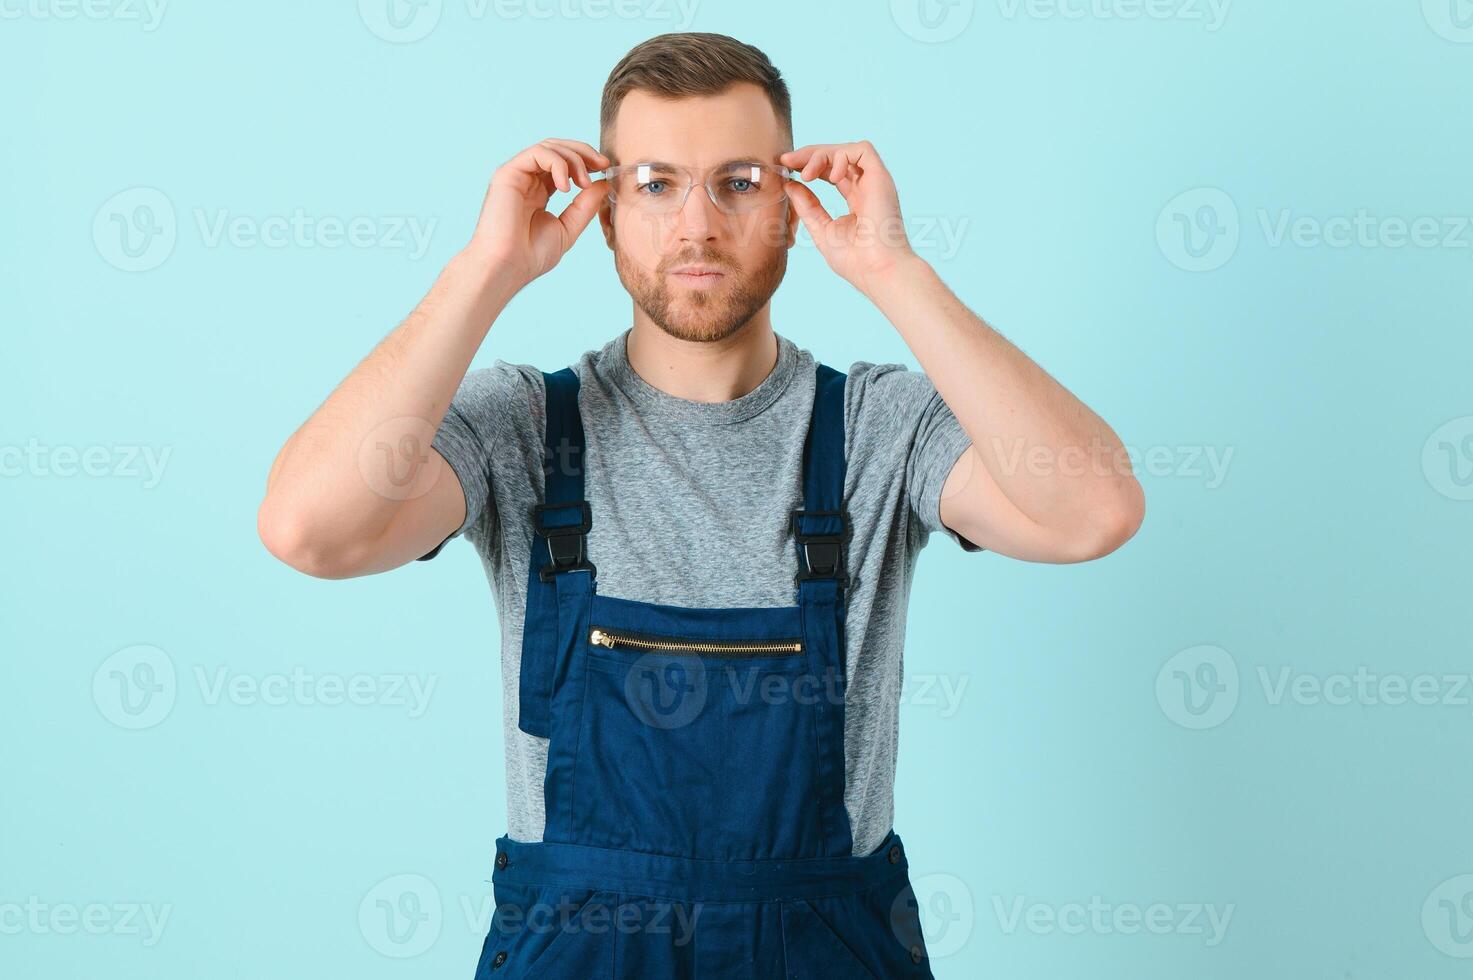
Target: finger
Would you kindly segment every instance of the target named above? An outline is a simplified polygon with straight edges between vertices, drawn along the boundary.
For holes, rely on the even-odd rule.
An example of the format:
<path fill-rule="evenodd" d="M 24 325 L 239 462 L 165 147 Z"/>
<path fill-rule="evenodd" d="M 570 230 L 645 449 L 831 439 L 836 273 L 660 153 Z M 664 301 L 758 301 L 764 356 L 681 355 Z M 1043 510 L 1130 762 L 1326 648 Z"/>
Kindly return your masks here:
<path fill-rule="evenodd" d="M 555 190 L 569 190 L 570 163 L 559 151 L 539 143 L 527 148 L 509 161 L 508 167 L 526 177 L 540 181 L 550 194 Z"/>
<path fill-rule="evenodd" d="M 873 146 L 866 141 L 844 145 L 836 154 L 836 160 L 830 172 L 830 182 L 837 183 L 845 179 L 856 180 L 868 174 L 872 175 L 885 174 L 884 168 Z"/>
<path fill-rule="evenodd" d="M 610 159 L 586 142 L 555 138 L 551 138 L 545 142 L 553 143 L 571 150 L 583 160 L 590 170 L 597 171 L 607 168 L 611 163 Z"/>
<path fill-rule="evenodd" d="M 786 151 L 778 156 L 779 163 L 792 169 L 799 170 L 804 168 L 814 153 L 823 148 L 824 144 L 809 144 L 790 151 Z"/>
<path fill-rule="evenodd" d="M 571 178 L 578 186 L 587 188 L 593 180 L 589 175 L 587 165 L 581 156 L 573 150 L 554 141 L 544 140 L 541 145 L 562 157 L 569 166 Z"/>
<path fill-rule="evenodd" d="M 544 190 L 549 196 L 558 189 L 554 167 L 554 161 L 558 161 L 558 165 L 565 166 L 560 157 L 551 150 L 538 146 L 524 150 L 506 163 L 502 170 Z"/>
<path fill-rule="evenodd" d="M 861 176 L 862 172 L 859 166 L 859 162 L 863 152 L 853 145 L 846 145 L 836 150 L 825 178 L 828 182 L 837 185 L 845 179 L 856 180 Z"/>
<path fill-rule="evenodd" d="M 815 241 L 821 241 L 823 235 L 833 220 L 811 189 L 801 184 L 790 182 L 786 186 L 787 194 L 800 219 Z"/>
<path fill-rule="evenodd" d="M 564 228 L 564 253 L 572 245 L 585 229 L 598 210 L 607 194 L 608 184 L 606 180 L 601 179 L 592 183 L 590 187 L 580 191 L 558 216 L 558 220 Z"/>
<path fill-rule="evenodd" d="M 818 146 L 801 169 L 801 176 L 804 181 L 810 181 L 816 178 L 831 159 L 833 147 L 828 146 Z"/>
<path fill-rule="evenodd" d="M 539 170 L 551 176 L 553 184 L 558 190 L 565 191 L 570 190 L 570 164 L 560 153 L 553 149 L 539 144 L 532 152 L 532 158 L 535 165 Z"/>

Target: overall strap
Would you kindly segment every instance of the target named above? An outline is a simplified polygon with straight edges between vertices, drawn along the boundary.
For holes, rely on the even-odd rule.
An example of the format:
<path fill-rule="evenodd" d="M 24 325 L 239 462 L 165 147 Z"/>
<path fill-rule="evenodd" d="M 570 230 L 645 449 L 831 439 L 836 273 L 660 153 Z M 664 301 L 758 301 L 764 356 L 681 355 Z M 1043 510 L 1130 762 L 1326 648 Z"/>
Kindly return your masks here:
<path fill-rule="evenodd" d="M 586 539 L 591 527 L 591 512 L 584 494 L 584 433 L 578 406 L 579 378 L 571 367 L 553 373 L 543 372 L 546 397 L 546 422 L 543 463 L 544 501 L 532 507 L 533 538 L 529 566 L 519 685 L 519 728 L 528 734 L 551 737 L 550 705 L 557 654 L 558 610 L 556 575 L 585 570 L 592 579 L 597 570 L 587 558 Z"/>
<path fill-rule="evenodd" d="M 799 572 L 797 578 L 798 584 L 814 580 L 834 580 L 839 588 L 847 582 L 843 549 L 848 523 L 843 507 L 843 493 L 846 468 L 845 446 L 844 398 L 846 375 L 820 363 L 816 369 L 816 387 L 812 413 L 803 451 L 803 507 L 792 512 L 791 525 L 798 551 Z"/>
<path fill-rule="evenodd" d="M 846 375 L 820 364 L 816 369 L 816 390 L 803 459 L 803 507 L 792 512 L 791 522 L 798 551 L 797 593 L 803 624 L 804 647 L 811 672 L 822 680 L 825 695 L 816 699 L 812 714 L 817 751 L 818 813 L 826 855 L 844 855 L 852 852 L 852 831 L 845 804 L 844 698 L 847 685 L 844 629 L 846 572 L 845 547 L 849 523 L 842 504 L 846 466 L 844 410 Z"/>

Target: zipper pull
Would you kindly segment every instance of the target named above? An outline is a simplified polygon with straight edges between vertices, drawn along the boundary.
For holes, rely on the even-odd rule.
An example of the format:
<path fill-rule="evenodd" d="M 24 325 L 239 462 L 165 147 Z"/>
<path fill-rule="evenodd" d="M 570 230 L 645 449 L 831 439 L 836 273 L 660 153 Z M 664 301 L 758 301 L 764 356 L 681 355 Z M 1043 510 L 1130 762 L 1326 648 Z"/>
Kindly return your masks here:
<path fill-rule="evenodd" d="M 614 638 L 598 629 L 593 629 L 589 638 L 591 643 L 612 649 L 615 644 Z"/>

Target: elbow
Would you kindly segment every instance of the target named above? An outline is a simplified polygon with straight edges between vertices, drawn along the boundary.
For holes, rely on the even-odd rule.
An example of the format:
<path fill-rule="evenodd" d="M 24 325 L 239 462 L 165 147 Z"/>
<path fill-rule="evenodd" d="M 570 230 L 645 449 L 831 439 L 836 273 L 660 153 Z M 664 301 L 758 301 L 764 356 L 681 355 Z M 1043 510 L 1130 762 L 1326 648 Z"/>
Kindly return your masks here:
<path fill-rule="evenodd" d="M 1073 552 L 1069 560 L 1073 562 L 1091 561 L 1106 556 L 1119 549 L 1135 535 L 1143 523 L 1145 512 L 1144 492 L 1135 478 L 1130 478 L 1110 500 L 1098 504 L 1089 511 L 1085 530 L 1076 536 Z"/>
<path fill-rule="evenodd" d="M 259 508 L 257 516 L 257 529 L 260 540 L 270 554 L 293 569 L 316 578 L 327 579 L 343 579 L 359 574 L 345 550 L 332 542 L 308 519 L 283 507 L 268 497 Z"/>

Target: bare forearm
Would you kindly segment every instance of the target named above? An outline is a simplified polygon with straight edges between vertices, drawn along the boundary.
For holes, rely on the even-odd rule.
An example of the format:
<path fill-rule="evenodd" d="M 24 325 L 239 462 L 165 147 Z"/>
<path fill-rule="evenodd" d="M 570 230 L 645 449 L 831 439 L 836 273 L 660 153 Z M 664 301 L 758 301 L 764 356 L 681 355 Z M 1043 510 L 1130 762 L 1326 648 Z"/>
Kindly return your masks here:
<path fill-rule="evenodd" d="M 1021 513 L 1039 525 L 1067 532 L 1087 530 L 1103 510 L 1120 507 L 1140 493 L 1114 430 L 1031 359 L 964 306 L 927 263 L 915 257 L 881 280 L 871 298 L 902 336 L 974 444 L 974 454 L 1000 490 Z"/>
<path fill-rule="evenodd" d="M 260 516 L 262 528 L 275 526 L 288 547 L 328 550 L 371 547 L 415 489 L 443 475 L 429 471 L 412 472 L 405 467 L 444 467 L 438 456 L 429 452 L 429 443 L 489 328 L 516 290 L 513 284 L 471 253 L 461 253 L 447 265 L 419 306 L 350 373 L 284 445 L 272 467 Z"/>

